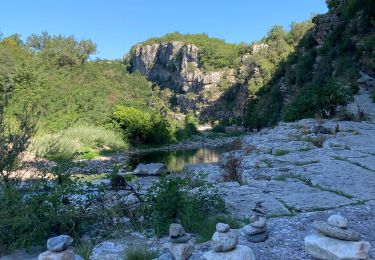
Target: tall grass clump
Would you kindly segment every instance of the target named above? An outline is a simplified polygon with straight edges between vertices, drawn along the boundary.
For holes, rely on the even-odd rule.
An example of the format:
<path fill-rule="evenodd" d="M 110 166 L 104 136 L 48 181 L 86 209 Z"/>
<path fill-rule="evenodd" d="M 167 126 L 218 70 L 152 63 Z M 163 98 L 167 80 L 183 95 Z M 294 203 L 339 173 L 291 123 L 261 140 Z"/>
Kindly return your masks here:
<path fill-rule="evenodd" d="M 53 160 L 91 159 L 94 158 L 105 152 L 113 152 L 127 147 L 120 134 L 116 133 L 115 131 L 106 129 L 102 127 L 86 125 L 79 125 L 81 126 L 76 126 L 63 130 L 56 134 L 50 134 L 35 138 L 33 142 L 32 149 L 35 150 L 38 155 Z"/>

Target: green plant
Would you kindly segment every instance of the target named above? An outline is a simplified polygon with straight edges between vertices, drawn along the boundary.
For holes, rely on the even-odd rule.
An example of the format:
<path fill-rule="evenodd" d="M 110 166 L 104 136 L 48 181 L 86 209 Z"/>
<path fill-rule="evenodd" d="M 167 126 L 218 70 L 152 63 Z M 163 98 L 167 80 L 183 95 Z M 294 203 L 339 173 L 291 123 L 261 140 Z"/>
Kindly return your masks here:
<path fill-rule="evenodd" d="M 114 152 L 128 147 L 119 134 L 115 131 L 96 126 L 88 125 L 77 125 L 61 131 L 59 133 L 55 134 L 44 135 L 34 138 L 30 150 L 35 151 L 39 156 L 58 161 L 59 160 L 85 159 L 87 160 L 95 158 L 104 152 Z"/>
<path fill-rule="evenodd" d="M 158 255 L 158 251 L 150 249 L 146 247 L 146 248 L 142 245 L 143 246 L 138 245 L 140 246 L 132 246 L 127 249 L 125 253 L 125 259 L 128 260 L 151 260 L 157 258 L 159 254 Z"/>
<path fill-rule="evenodd" d="M 222 125 L 215 125 L 212 129 L 211 131 L 215 133 L 224 133 L 226 132 L 226 128 Z"/>
<path fill-rule="evenodd" d="M 281 156 L 289 153 L 291 151 L 280 149 L 275 152 L 275 156 Z"/>
<path fill-rule="evenodd" d="M 158 235 L 166 233 L 170 224 L 175 222 L 179 222 L 190 232 L 200 232 L 201 224 L 210 214 L 224 210 L 225 205 L 223 200 L 219 195 L 218 190 L 211 184 L 206 182 L 203 176 L 191 173 L 187 173 L 184 177 L 170 177 L 162 176 L 159 182 L 152 185 L 149 189 L 145 197 L 143 208 L 145 216 Z"/>

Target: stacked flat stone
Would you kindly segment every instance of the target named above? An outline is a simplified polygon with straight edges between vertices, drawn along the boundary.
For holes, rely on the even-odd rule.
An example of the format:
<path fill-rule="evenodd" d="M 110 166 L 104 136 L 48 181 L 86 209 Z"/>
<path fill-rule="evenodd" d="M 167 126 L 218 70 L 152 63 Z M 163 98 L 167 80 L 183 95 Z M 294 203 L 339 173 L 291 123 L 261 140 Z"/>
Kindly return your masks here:
<path fill-rule="evenodd" d="M 168 259 L 167 256 L 171 258 L 171 254 L 174 256 L 174 259 L 179 260 L 184 260 L 188 259 L 193 252 L 194 250 L 194 244 L 191 240 L 191 235 L 186 233 L 184 229 L 180 224 L 176 223 L 172 223 L 169 228 L 169 242 L 165 243 L 163 246 L 167 251 L 158 258 L 163 259 Z M 169 255 L 168 251 L 171 253 Z"/>
<path fill-rule="evenodd" d="M 48 250 L 42 253 L 38 256 L 38 260 L 68 260 L 83 259 L 79 256 L 74 254 L 74 250 L 71 246 L 73 242 L 73 238 L 67 235 L 60 235 L 60 236 L 49 238 L 47 241 L 47 248 Z"/>
<path fill-rule="evenodd" d="M 216 259 L 225 260 L 237 260 L 235 259 L 251 260 L 255 259 L 251 248 L 242 245 L 238 245 L 238 236 L 236 232 L 231 230 L 229 225 L 224 223 L 217 223 L 216 228 L 216 232 L 213 234 L 211 242 L 211 250 L 205 253 L 203 257 L 208 260 L 218 260 Z"/>
<path fill-rule="evenodd" d="M 247 240 L 254 243 L 264 242 L 268 237 L 269 231 L 268 233 L 267 226 L 267 216 L 266 218 L 267 213 L 267 209 L 261 205 L 261 202 L 256 204 L 255 208 L 253 209 L 254 215 L 252 215 L 249 219 L 249 224 L 243 227 L 243 232 Z"/>
<path fill-rule="evenodd" d="M 335 259 L 339 260 L 344 259 L 367 259 L 370 248 L 370 243 L 363 241 L 359 241 L 361 238 L 361 234 L 349 228 L 348 227 L 348 219 L 341 215 L 333 215 L 328 218 L 327 222 L 321 221 L 317 221 L 313 223 L 313 227 L 318 233 L 310 235 L 305 238 L 305 249 L 307 253 L 316 258 L 321 259 Z"/>

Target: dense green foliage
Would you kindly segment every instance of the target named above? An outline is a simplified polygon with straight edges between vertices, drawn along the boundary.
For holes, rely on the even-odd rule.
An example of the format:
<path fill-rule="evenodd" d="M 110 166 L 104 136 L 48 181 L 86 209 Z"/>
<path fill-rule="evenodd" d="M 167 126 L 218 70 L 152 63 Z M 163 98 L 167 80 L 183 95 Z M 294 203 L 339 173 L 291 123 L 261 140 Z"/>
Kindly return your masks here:
<path fill-rule="evenodd" d="M 206 218 L 214 212 L 223 211 L 225 205 L 217 190 L 213 185 L 208 183 L 203 177 L 189 173 L 185 176 L 181 177 L 161 177 L 160 181 L 154 184 L 148 191 L 146 195 L 144 208 L 145 214 L 150 224 L 155 230 L 157 234 L 163 234 L 167 232 L 168 228 L 171 223 L 179 222 L 190 232 L 200 233 L 204 227 Z"/>
<path fill-rule="evenodd" d="M 135 108 L 120 105 L 115 108 L 112 115 L 112 118 L 115 123 L 122 131 L 126 140 L 133 144 L 159 144 L 172 142 L 183 139 L 197 132 L 196 128 L 198 121 L 190 114 L 186 116 L 183 122 L 179 123 L 173 121 L 166 113 L 162 114 L 151 112 L 145 112 Z"/>
<path fill-rule="evenodd" d="M 138 44 L 143 45 L 161 43 L 172 41 L 178 41 L 189 44 L 193 44 L 197 46 L 200 50 L 199 54 L 199 58 L 200 66 L 208 70 L 215 69 L 230 67 L 234 67 L 237 61 L 238 55 L 238 44 L 231 44 L 227 43 L 223 40 L 211 37 L 206 34 L 181 34 L 177 32 L 169 33 L 161 37 L 157 37 L 149 39 Z M 129 52 L 132 53 L 132 50 Z"/>
<path fill-rule="evenodd" d="M 340 5 L 334 0 L 329 2 L 330 6 L 335 6 L 339 9 L 338 13 L 342 22 L 324 38 L 320 48 L 313 35 L 313 30 L 307 30 L 299 41 L 295 52 L 291 53 L 280 64 L 270 80 L 257 92 L 249 99 L 245 123 L 248 127 L 257 128 L 273 125 L 280 120 L 293 120 L 316 116 L 327 118 L 335 115 L 338 107 L 345 105 L 352 100 L 352 96 L 357 89 L 357 80 L 359 76 L 359 64 L 365 70 L 374 70 L 374 59 L 368 58 L 374 55 L 375 41 L 371 40 L 375 32 L 375 26 L 373 22 L 375 15 L 375 3 L 370 0 L 349 0 Z M 313 18 L 318 27 L 321 16 L 319 15 Z"/>

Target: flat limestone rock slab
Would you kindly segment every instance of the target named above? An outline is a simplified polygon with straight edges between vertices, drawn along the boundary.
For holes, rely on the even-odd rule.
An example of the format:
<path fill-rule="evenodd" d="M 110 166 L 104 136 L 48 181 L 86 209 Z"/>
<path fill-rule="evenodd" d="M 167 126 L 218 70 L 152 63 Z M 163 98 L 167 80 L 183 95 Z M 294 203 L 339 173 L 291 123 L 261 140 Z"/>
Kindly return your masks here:
<path fill-rule="evenodd" d="M 358 242 L 346 241 L 340 240 L 333 238 L 327 237 L 323 235 L 317 234 L 313 234 L 308 236 L 304 239 L 305 247 L 306 252 L 312 256 L 319 259 L 336 260 L 343 260 L 368 259 L 368 253 L 371 247 L 370 243 L 362 241 Z"/>
<path fill-rule="evenodd" d="M 314 188 L 310 187 L 299 181 L 291 179 L 287 179 L 286 181 L 278 181 L 274 180 L 268 181 L 255 181 L 253 185 L 261 189 L 268 194 L 273 197 L 283 202 L 289 206 L 303 211 L 318 209 L 327 209 L 351 204 L 356 201 L 354 201 L 345 197 L 332 192 L 324 191 Z"/>
<path fill-rule="evenodd" d="M 313 184 L 320 185 L 321 187 L 339 191 L 352 196 L 357 199 L 368 200 L 375 199 L 375 172 L 368 170 L 349 162 L 341 160 L 335 160 L 331 158 L 327 158 L 319 163 L 319 165 L 314 165 L 310 167 L 304 175 L 305 176 L 310 179 Z"/>
<path fill-rule="evenodd" d="M 290 214 L 290 212 L 281 202 L 267 194 L 263 193 L 262 190 L 246 185 L 241 185 L 236 182 L 225 182 L 217 185 L 219 192 L 221 192 L 226 203 L 229 208 L 229 212 L 236 218 L 242 218 L 247 217 L 254 214 L 252 210 L 258 202 L 262 202 L 262 205 L 268 209 L 268 214 Z"/>

